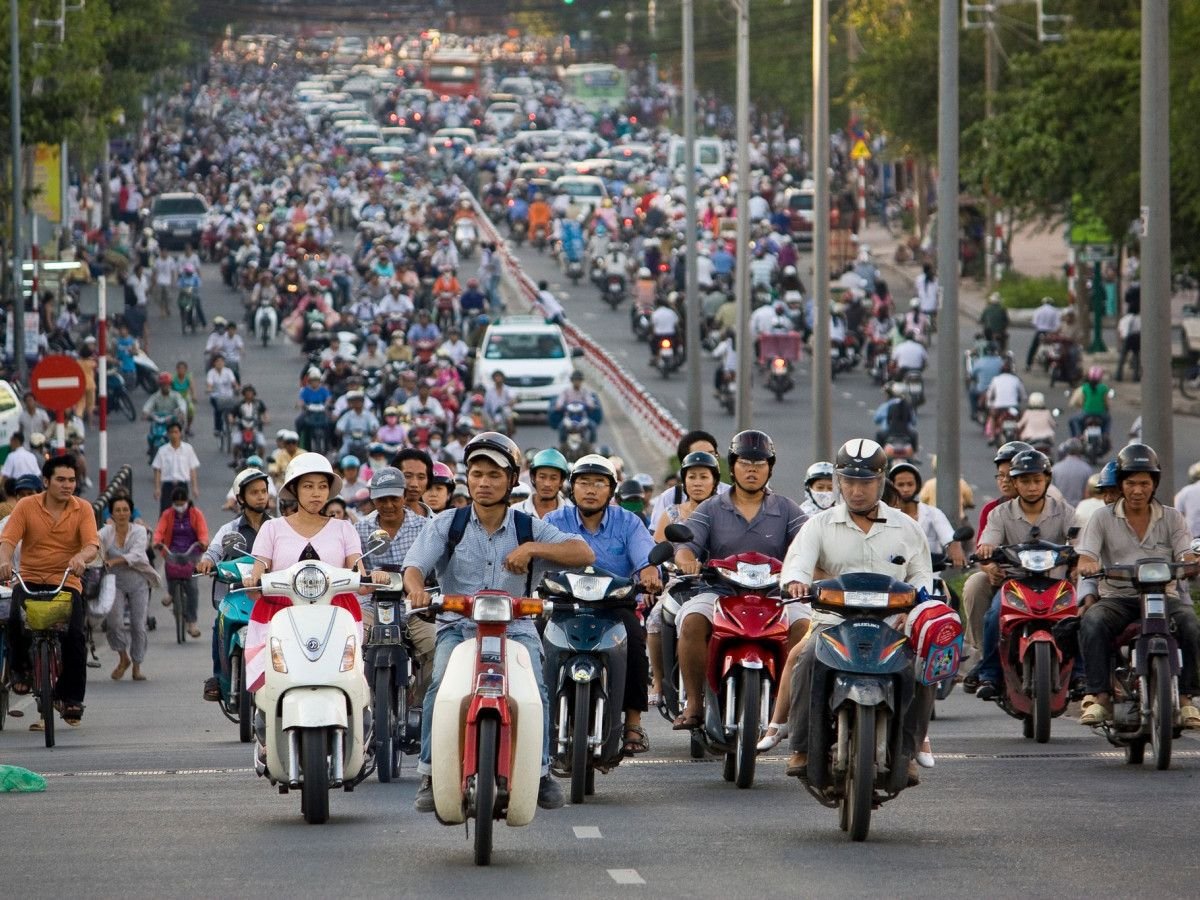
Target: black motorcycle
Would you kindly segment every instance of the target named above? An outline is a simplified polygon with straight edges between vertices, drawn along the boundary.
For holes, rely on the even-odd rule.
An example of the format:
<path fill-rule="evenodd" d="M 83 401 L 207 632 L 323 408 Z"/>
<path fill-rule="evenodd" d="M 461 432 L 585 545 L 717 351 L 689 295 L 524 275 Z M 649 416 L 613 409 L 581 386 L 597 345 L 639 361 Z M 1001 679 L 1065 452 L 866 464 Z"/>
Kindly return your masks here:
<path fill-rule="evenodd" d="M 635 584 L 603 570 L 589 566 L 578 572 L 548 572 L 538 589 L 549 612 L 543 636 L 545 683 L 552 699 L 552 766 L 556 772 L 571 773 L 571 803 L 578 804 L 593 792 L 596 769 L 606 772 L 621 761 L 624 732 L 624 696 L 628 639 L 625 624 L 614 610 L 636 607 Z"/>
<path fill-rule="evenodd" d="M 403 753 L 415 753 L 419 748 L 422 712 L 420 704 L 410 702 L 410 693 L 416 679 L 411 649 L 404 624 L 405 604 L 401 593 L 376 591 L 376 619 L 369 632 L 364 649 L 367 676 L 370 682 L 372 699 L 374 751 L 377 775 L 380 781 L 386 783 L 399 776 Z M 400 571 L 400 566 L 383 565 L 378 568 L 387 571 Z"/>

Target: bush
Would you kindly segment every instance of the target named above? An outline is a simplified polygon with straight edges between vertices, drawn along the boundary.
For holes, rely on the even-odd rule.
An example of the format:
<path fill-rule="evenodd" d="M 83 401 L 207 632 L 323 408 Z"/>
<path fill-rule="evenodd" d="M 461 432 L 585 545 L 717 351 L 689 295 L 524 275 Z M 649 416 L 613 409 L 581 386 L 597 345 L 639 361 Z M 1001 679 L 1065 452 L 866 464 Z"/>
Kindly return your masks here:
<path fill-rule="evenodd" d="M 1041 305 L 1043 297 L 1050 296 L 1058 306 L 1066 308 L 1068 299 L 1066 279 L 1051 276 L 1027 277 L 1016 273 L 1008 272 L 999 282 L 997 289 L 1001 296 L 1003 305 L 1009 309 L 1032 309 Z"/>

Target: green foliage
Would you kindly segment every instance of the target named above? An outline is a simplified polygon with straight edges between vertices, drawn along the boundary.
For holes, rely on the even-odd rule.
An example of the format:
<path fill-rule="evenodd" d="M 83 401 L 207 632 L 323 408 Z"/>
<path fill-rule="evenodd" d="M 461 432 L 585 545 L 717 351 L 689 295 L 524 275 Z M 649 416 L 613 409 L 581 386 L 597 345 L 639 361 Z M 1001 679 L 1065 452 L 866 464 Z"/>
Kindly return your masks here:
<path fill-rule="evenodd" d="M 1067 284 L 1065 279 L 1052 276 L 1028 277 L 1009 270 L 998 283 L 996 289 L 1001 295 L 1003 305 L 1009 309 L 1032 309 L 1040 306 L 1043 298 L 1050 296 L 1058 306 L 1066 307 L 1068 302 Z"/>

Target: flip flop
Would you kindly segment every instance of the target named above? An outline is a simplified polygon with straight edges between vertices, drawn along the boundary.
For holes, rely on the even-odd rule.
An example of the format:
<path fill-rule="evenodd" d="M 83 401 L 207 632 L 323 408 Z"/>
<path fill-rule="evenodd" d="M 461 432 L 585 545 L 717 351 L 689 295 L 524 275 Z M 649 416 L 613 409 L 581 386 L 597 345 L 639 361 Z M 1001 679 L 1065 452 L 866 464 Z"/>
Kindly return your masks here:
<path fill-rule="evenodd" d="M 702 716 L 698 714 L 686 715 L 681 713 L 672 723 L 672 729 L 678 731 L 690 730 L 704 726 Z"/>

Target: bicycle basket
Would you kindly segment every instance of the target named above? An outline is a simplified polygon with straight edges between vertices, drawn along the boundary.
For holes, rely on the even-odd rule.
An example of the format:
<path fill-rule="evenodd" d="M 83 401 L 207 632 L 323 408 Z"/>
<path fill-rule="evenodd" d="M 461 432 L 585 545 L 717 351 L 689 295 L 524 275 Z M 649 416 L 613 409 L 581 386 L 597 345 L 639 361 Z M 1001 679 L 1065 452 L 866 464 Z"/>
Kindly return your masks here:
<path fill-rule="evenodd" d="M 64 591 L 50 599 L 26 598 L 24 602 L 24 612 L 27 629 L 34 631 L 47 631 L 66 624 L 70 620 L 72 609 L 72 598 L 68 592 Z"/>

